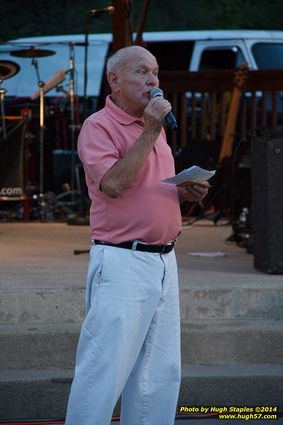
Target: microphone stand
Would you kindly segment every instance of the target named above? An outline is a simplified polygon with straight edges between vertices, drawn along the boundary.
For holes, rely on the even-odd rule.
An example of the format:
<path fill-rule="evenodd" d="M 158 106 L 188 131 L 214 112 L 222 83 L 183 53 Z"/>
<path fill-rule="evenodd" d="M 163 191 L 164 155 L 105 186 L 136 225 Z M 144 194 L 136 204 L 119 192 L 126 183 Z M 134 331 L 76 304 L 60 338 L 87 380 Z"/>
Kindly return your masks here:
<path fill-rule="evenodd" d="M 74 47 L 72 43 L 69 43 L 70 54 L 69 59 L 70 84 L 69 86 L 70 106 L 70 112 L 71 122 L 70 126 L 71 130 L 71 186 L 71 205 L 74 205 L 75 185 L 75 139 L 76 133 L 75 135 L 76 130 L 75 119 L 74 96 Z"/>
<path fill-rule="evenodd" d="M 87 91 L 88 75 L 87 64 L 88 60 L 89 32 L 89 24 L 91 20 L 93 17 L 93 15 L 89 15 L 85 20 L 85 29 L 84 36 L 85 34 L 84 47 L 84 90 L 83 95 L 84 99 L 83 104 L 83 113 L 84 117 L 86 117 L 87 111 Z"/>
<path fill-rule="evenodd" d="M 38 62 L 34 57 L 32 60 L 32 64 L 35 68 L 36 73 L 37 77 L 39 90 L 40 106 L 40 148 L 39 171 L 39 191 L 40 211 L 40 215 L 42 222 L 46 218 L 45 213 L 44 188 L 44 112 L 45 107 L 44 102 L 44 82 L 40 78 L 38 66 Z"/>
<path fill-rule="evenodd" d="M 83 98 L 84 96 L 83 111 L 84 117 L 86 117 L 87 111 L 87 91 L 88 75 L 87 64 L 88 60 L 89 32 L 89 25 L 92 19 L 101 17 L 105 12 L 113 13 L 113 11 L 108 10 L 106 10 L 110 8 L 105 8 L 107 9 L 96 10 L 96 13 L 90 13 L 91 11 L 89 12 L 89 16 L 86 16 L 85 23 L 85 29 L 84 33 L 85 37 L 84 44 L 85 49 L 84 50 L 84 89 Z"/>
<path fill-rule="evenodd" d="M 67 71 L 70 74 L 69 87 L 70 115 L 70 123 L 69 127 L 71 131 L 71 140 L 70 147 L 71 153 L 70 176 L 70 185 L 69 190 L 60 194 L 56 198 L 58 205 L 63 206 L 65 203 L 64 198 L 70 196 L 70 202 L 66 201 L 70 208 L 68 211 L 71 212 L 77 201 L 76 196 L 80 195 L 80 189 L 76 190 L 76 166 L 75 162 L 76 144 L 76 131 L 78 127 L 75 122 L 75 108 L 74 75 L 74 45 L 71 41 L 68 45 L 69 47 L 69 70 Z"/>

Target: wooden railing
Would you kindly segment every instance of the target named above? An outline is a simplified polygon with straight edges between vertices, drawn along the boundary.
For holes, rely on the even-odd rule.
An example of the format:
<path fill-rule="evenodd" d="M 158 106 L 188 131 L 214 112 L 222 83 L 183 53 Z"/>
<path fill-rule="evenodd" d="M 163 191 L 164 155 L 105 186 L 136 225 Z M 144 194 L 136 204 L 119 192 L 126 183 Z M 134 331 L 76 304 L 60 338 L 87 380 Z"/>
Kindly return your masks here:
<path fill-rule="evenodd" d="M 167 71 L 160 72 L 160 85 L 172 104 L 173 111 L 177 119 L 179 126 L 178 132 L 168 131 L 168 140 L 174 152 L 181 149 L 185 150 L 194 144 L 194 149 L 211 150 L 215 148 L 214 157 L 215 162 L 221 160 L 225 154 L 223 150 L 223 142 L 230 110 L 230 118 L 233 96 L 233 89 L 237 83 L 235 71 L 207 71 L 203 72 Z M 235 116 L 235 127 L 229 137 L 233 139 L 246 137 L 247 133 L 255 128 L 264 127 L 276 128 L 282 131 L 283 125 L 283 70 L 272 70 L 248 71 L 246 80 L 241 87 L 242 94 L 238 105 L 234 112 Z"/>

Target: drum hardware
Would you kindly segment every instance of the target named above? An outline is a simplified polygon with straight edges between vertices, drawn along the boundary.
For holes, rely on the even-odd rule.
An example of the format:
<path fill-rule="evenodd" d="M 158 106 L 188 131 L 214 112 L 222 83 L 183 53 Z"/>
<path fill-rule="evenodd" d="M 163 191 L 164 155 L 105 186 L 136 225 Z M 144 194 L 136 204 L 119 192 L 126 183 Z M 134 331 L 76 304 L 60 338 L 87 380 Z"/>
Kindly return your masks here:
<path fill-rule="evenodd" d="M 49 91 L 58 86 L 61 82 L 65 80 L 66 76 L 66 72 L 67 72 L 65 68 L 64 68 L 59 71 L 50 79 L 45 83 L 43 88 L 44 94 L 48 93 Z M 29 98 L 32 100 L 36 100 L 40 95 L 40 91 L 38 90 L 33 93 L 33 95 Z"/>
<path fill-rule="evenodd" d="M 76 186 L 79 186 L 78 181 L 77 175 L 76 158 L 76 132 L 79 127 L 76 123 L 75 116 L 75 103 L 74 80 L 74 68 L 75 70 L 74 61 L 74 43 L 69 43 L 69 70 L 67 71 L 70 75 L 69 90 L 68 94 L 70 103 L 70 123 L 69 127 L 71 131 L 71 164 L 70 169 L 71 173 L 70 180 L 70 185 L 65 187 L 65 191 L 57 196 L 57 200 L 58 204 L 61 208 L 65 208 L 65 212 L 69 214 L 75 213 L 73 212 L 72 207 L 76 206 L 81 210 L 81 193 L 80 186 L 76 191 Z M 70 197 L 70 201 L 65 200 Z"/>
<path fill-rule="evenodd" d="M 32 47 L 28 49 L 17 50 L 10 53 L 13 56 L 32 59 L 32 65 L 35 69 L 39 89 L 34 92 L 30 99 L 33 101 L 39 99 L 39 136 L 40 140 L 39 149 L 39 193 L 38 197 L 40 213 L 40 219 L 43 220 L 49 219 L 50 216 L 49 211 L 49 202 L 44 194 L 44 162 L 45 134 L 45 106 L 44 95 L 65 80 L 67 71 L 64 68 L 59 71 L 50 79 L 46 83 L 41 80 L 37 58 L 50 56 L 55 54 L 56 52 L 52 50 L 43 49 L 39 49 L 35 47 Z"/>
<path fill-rule="evenodd" d="M 69 95 L 69 92 L 68 94 L 67 90 L 64 89 L 63 85 L 59 85 L 55 87 L 56 91 L 56 92 L 61 93 L 63 93 L 63 95 L 66 99 Z"/>
<path fill-rule="evenodd" d="M 0 78 L 0 109 L 2 125 L 3 141 L 6 142 L 7 138 L 7 131 L 6 127 L 5 114 L 4 99 L 6 91 L 5 89 L 1 87 L 2 81 Z"/>
<path fill-rule="evenodd" d="M 39 115 L 40 134 L 39 157 L 39 191 L 40 213 L 41 220 L 45 220 L 46 216 L 46 208 L 44 196 L 44 144 L 44 116 L 45 112 L 44 93 L 45 83 L 41 80 L 39 71 L 38 62 L 36 58 L 44 57 L 53 55 L 55 52 L 51 50 L 39 49 L 35 47 L 30 47 L 32 48 L 26 49 L 16 50 L 10 53 L 12 56 L 24 58 L 28 58 L 32 59 L 31 65 L 34 66 L 38 83 L 39 91 L 40 114 Z"/>
<path fill-rule="evenodd" d="M 6 138 L 7 136 L 7 138 L 11 136 L 18 128 L 19 127 L 25 124 L 30 121 L 31 117 L 31 114 L 29 113 L 25 113 L 25 112 L 21 114 L 23 115 L 17 115 L 2 116 L 0 117 L 3 122 L 3 119 L 5 123 L 10 121 L 12 123 L 17 122 L 17 123 L 10 126 L 11 128 L 12 129 L 7 128 Z"/>
<path fill-rule="evenodd" d="M 40 84 L 41 83 L 38 72 L 38 67 L 37 72 L 39 88 L 31 97 L 31 101 L 37 99 L 42 94 L 43 95 L 52 89 L 58 86 L 61 82 L 65 80 L 67 72 L 70 74 L 69 89 L 69 93 L 68 93 L 70 104 L 70 114 L 71 146 L 71 167 L 70 190 L 62 194 L 63 196 L 70 195 L 71 199 L 70 205 L 74 205 L 76 203 L 75 199 L 79 193 L 75 189 L 75 157 L 76 131 L 78 127 L 75 123 L 75 104 L 74 81 L 74 44 L 69 42 L 69 69 L 67 70 L 63 68 L 59 71 L 49 80 L 41 87 Z M 35 57 L 39 51 L 39 56 L 46 56 L 54 53 L 50 50 L 29 49 L 20 54 L 24 57 L 33 57 L 33 62 L 35 62 Z M 39 193 L 43 194 L 42 189 L 42 185 Z M 41 168 L 43 170 L 43 163 Z M 41 181 L 43 177 L 41 174 Z M 42 163 L 42 160 L 39 162 Z"/>
<path fill-rule="evenodd" d="M 12 77 L 18 73 L 20 69 L 20 66 L 14 62 L 4 60 L 6 61 L 0 61 L 0 110 L 2 126 L 3 139 L 4 143 L 7 139 L 7 132 L 5 114 L 5 102 L 4 104 L 5 95 L 7 91 L 2 87 L 1 87 L 4 80 Z"/>
<path fill-rule="evenodd" d="M 39 90 L 40 114 L 39 118 L 40 128 L 40 146 L 39 150 L 40 154 L 39 165 L 39 190 L 40 208 L 40 212 L 41 220 L 45 220 L 45 206 L 44 193 L 43 195 L 44 189 L 44 132 L 44 118 L 45 110 L 44 112 L 45 107 L 44 98 L 44 82 L 40 78 L 38 63 L 37 59 L 34 58 L 37 56 L 33 56 L 32 63 L 34 67 L 36 72 Z M 25 57 L 31 57 L 29 56 L 22 56 Z"/>
<path fill-rule="evenodd" d="M 12 56 L 32 59 L 31 63 L 35 70 L 39 89 L 35 91 L 30 98 L 31 102 L 39 98 L 39 153 L 39 191 L 38 195 L 34 195 L 33 199 L 38 203 L 37 212 L 41 220 L 49 220 L 57 210 L 64 211 L 66 215 L 74 214 L 74 206 L 81 210 L 81 190 L 76 190 L 77 186 L 75 157 L 76 151 L 76 133 L 79 127 L 76 123 L 75 110 L 74 73 L 74 47 L 77 43 L 68 43 L 69 49 L 69 71 L 63 68 L 59 71 L 50 79 L 45 83 L 41 80 L 37 58 L 54 55 L 55 51 L 39 49 L 34 47 L 10 52 Z M 44 165 L 45 133 L 44 123 L 45 117 L 45 102 L 44 95 L 53 88 L 64 93 L 65 97 L 69 97 L 70 107 L 70 117 L 71 149 L 70 155 L 71 163 L 70 170 L 71 174 L 69 187 L 65 191 L 54 198 L 54 206 L 48 194 L 44 194 L 44 183 L 45 163 Z M 65 79 L 67 73 L 70 73 L 69 91 L 64 90 L 61 84 Z M 32 107 L 36 106 L 32 102 Z"/>

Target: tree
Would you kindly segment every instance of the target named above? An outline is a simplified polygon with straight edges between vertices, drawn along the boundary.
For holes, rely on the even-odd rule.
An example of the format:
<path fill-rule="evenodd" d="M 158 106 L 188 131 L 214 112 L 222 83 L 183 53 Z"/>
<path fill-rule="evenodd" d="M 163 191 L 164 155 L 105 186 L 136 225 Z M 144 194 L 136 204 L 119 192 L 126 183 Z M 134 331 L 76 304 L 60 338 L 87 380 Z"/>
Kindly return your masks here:
<path fill-rule="evenodd" d="M 216 29 L 283 29 L 283 0 L 263 0 L 259 2 L 254 0 L 199 0 L 151 0 L 148 16 L 145 26 L 145 31 Z M 89 9 L 106 7 L 109 3 L 105 4 L 106 0 L 86 0 L 82 1 L 66 0 L 17 0 L 7 2 L 1 1 L 1 8 L 2 20 L 0 30 L 0 39 L 6 40 L 20 37 L 84 33 L 85 20 Z M 91 22 L 90 31 L 96 33 L 111 32 L 111 16 L 106 14 Z M 136 29 L 142 7 L 143 0 L 132 0 L 133 20 L 133 28 Z"/>

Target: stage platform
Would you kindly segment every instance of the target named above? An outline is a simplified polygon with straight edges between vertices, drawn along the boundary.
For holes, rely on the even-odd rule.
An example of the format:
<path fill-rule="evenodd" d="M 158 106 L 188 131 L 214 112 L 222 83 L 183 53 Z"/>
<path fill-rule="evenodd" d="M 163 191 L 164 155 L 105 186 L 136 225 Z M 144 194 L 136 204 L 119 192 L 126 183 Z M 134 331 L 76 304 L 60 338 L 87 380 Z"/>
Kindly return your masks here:
<path fill-rule="evenodd" d="M 265 274 L 256 270 L 253 265 L 253 256 L 244 249 L 226 242 L 232 231 L 231 226 L 220 220 L 217 226 L 210 220 L 200 220 L 192 226 L 184 225 L 176 247 L 177 258 L 179 266 L 182 339 L 182 360 L 183 366 L 181 391 L 178 405 L 190 407 L 213 406 L 276 406 L 283 412 L 283 276 Z M 74 255 L 74 250 L 89 250 L 89 226 L 71 226 L 65 223 L 51 222 L 0 222 L 0 409 L 0 419 L 64 418 L 67 398 L 73 372 L 76 345 L 84 311 L 84 292 L 88 254 Z M 217 420 L 183 419 L 176 421 L 176 425 L 200 423 L 213 425 Z"/>

